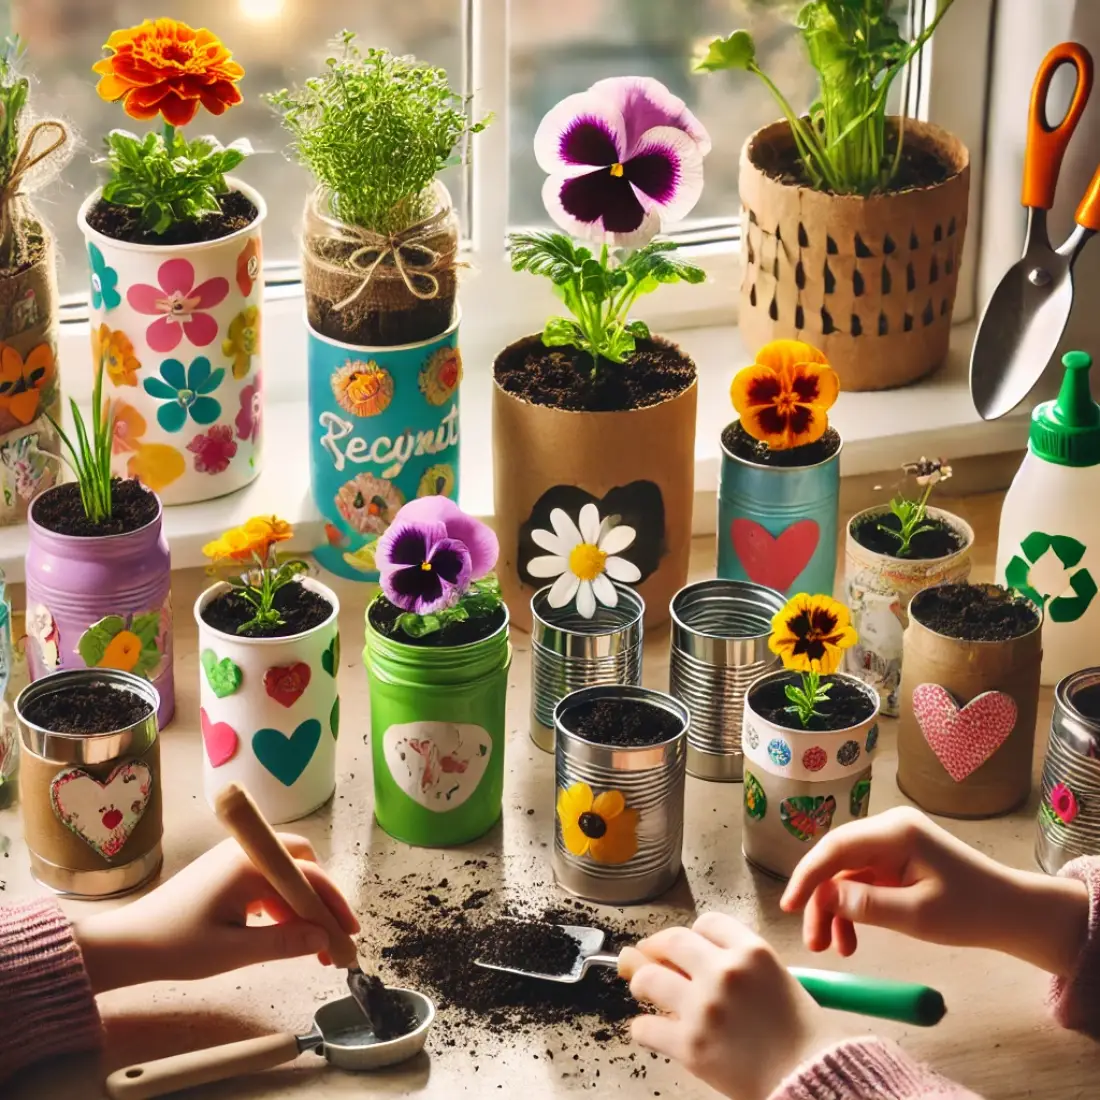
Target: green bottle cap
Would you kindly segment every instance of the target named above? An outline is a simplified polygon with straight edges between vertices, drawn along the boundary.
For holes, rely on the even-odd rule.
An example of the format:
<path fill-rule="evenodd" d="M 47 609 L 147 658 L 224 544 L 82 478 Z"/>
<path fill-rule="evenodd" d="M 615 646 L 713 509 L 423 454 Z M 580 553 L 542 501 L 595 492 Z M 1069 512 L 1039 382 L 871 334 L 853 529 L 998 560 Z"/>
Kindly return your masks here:
<path fill-rule="evenodd" d="M 1092 399 L 1088 373 L 1092 363 L 1091 355 L 1082 351 L 1070 351 L 1061 358 L 1065 373 L 1057 399 L 1039 404 L 1032 413 L 1029 439 L 1031 452 L 1047 462 L 1074 467 L 1085 467 L 1100 464 L 1100 406 Z"/>

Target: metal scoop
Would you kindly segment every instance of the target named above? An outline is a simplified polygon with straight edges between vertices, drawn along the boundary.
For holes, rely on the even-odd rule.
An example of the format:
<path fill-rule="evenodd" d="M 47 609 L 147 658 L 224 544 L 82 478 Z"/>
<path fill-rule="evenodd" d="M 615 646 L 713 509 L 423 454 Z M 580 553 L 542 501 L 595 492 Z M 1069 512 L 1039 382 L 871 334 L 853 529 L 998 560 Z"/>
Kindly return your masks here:
<path fill-rule="evenodd" d="M 173 1092 L 264 1070 L 292 1061 L 307 1050 L 323 1057 L 335 1067 L 353 1072 L 373 1071 L 411 1059 L 421 1051 L 435 1016 L 434 1002 L 419 992 L 403 989 L 391 990 L 414 1011 L 418 1026 L 406 1035 L 386 1042 L 376 1038 L 355 999 L 349 996 L 322 1005 L 316 1013 L 311 1030 L 307 1034 L 278 1033 L 191 1052 L 120 1069 L 108 1077 L 104 1087 L 111 1100 L 151 1100 Z"/>
<path fill-rule="evenodd" d="M 788 971 L 821 1007 L 922 1026 L 934 1026 L 947 1014 L 944 999 L 938 991 L 922 985 L 820 970 L 789 967 Z M 569 972 L 554 975 L 502 965 L 482 959 L 474 960 L 480 967 L 529 978 L 567 984 L 579 983 L 592 966 L 618 968 L 618 955 L 601 953 L 606 934 L 597 928 L 561 925 L 557 927 L 577 941 L 579 954 Z"/>

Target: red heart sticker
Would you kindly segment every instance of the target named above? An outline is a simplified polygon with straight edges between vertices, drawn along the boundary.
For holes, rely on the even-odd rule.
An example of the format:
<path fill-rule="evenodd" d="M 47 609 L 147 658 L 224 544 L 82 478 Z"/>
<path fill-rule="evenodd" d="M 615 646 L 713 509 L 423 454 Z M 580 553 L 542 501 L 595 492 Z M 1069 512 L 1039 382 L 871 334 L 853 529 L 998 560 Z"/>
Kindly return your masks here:
<path fill-rule="evenodd" d="M 999 691 L 981 693 L 960 709 L 950 693 L 939 684 L 924 683 L 914 689 L 912 698 L 914 714 L 925 740 L 955 783 L 960 783 L 992 757 L 1013 731 L 1017 718 L 1017 705 L 1011 696 Z"/>
<path fill-rule="evenodd" d="M 820 533 L 817 521 L 806 519 L 798 520 L 775 537 L 756 521 L 737 517 L 731 524 L 731 538 L 734 550 L 746 574 L 751 581 L 785 593 L 809 563 L 818 545 Z"/>
<path fill-rule="evenodd" d="M 207 755 L 213 769 L 225 764 L 236 754 L 239 742 L 238 734 L 228 723 L 211 721 L 204 708 L 200 708 L 200 726 Z"/>
<path fill-rule="evenodd" d="M 301 696 L 309 685 L 311 677 L 311 668 L 305 663 L 299 662 L 289 666 L 278 666 L 270 668 L 264 674 L 264 686 L 268 695 L 286 708 L 290 708 Z"/>

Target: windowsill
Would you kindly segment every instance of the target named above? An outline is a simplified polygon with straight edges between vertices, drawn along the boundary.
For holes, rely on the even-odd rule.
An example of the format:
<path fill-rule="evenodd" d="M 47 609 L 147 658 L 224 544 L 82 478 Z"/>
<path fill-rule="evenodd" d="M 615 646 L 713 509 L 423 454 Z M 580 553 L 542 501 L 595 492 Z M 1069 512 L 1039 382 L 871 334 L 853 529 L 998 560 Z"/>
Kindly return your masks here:
<path fill-rule="evenodd" d="M 975 325 L 967 322 L 953 329 L 949 360 L 938 374 L 913 387 L 883 392 L 842 394 L 830 417 L 844 439 L 841 474 L 850 477 L 892 470 L 922 454 L 948 456 L 953 462 L 1022 449 L 1025 444 L 1031 401 L 997 422 L 982 422 L 971 405 L 966 372 Z M 298 531 L 293 548 L 305 552 L 322 542 L 322 521 L 310 497 L 306 407 L 304 401 L 275 400 L 266 409 L 264 467 L 254 483 L 238 493 L 212 501 L 166 509 L 164 522 L 175 569 L 203 565 L 201 547 L 221 532 L 253 515 L 276 513 L 292 522 Z M 727 391 L 734 370 L 752 360 L 734 325 L 679 330 L 674 337 L 696 361 L 700 372 L 699 416 L 696 446 L 696 534 L 713 529 L 712 502 L 719 471 L 721 430 L 733 418 Z M 488 368 L 500 347 L 489 346 L 489 333 L 470 332 L 463 340 L 463 356 L 468 368 L 462 389 L 461 497 L 464 509 L 483 517 L 492 516 L 491 372 Z M 22 525 L 0 530 L 0 565 L 10 583 L 22 582 L 28 528 Z"/>

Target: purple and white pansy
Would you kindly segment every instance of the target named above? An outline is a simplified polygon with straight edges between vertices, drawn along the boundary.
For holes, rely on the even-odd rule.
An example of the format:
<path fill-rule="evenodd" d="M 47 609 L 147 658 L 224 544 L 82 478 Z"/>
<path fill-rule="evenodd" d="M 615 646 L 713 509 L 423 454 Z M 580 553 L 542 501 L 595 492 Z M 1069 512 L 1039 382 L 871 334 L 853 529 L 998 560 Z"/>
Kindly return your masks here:
<path fill-rule="evenodd" d="M 599 81 L 584 92 L 566 97 L 543 118 L 533 139 L 537 162 L 549 174 L 543 188 L 544 205 L 555 222 L 572 235 L 612 246 L 641 247 L 666 225 L 686 217 L 699 199 L 703 186 L 703 160 L 711 145 L 708 133 L 683 102 L 655 79 L 644 77 L 617 77 Z"/>

